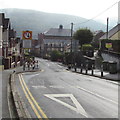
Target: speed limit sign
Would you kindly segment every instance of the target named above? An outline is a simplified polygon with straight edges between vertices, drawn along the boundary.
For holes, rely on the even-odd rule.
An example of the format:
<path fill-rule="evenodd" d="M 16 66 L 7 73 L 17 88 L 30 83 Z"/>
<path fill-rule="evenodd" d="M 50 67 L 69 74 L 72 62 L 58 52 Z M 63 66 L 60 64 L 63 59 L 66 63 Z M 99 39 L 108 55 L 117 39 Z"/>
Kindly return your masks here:
<path fill-rule="evenodd" d="M 32 31 L 23 31 L 22 38 L 22 39 L 31 40 L 32 38 Z"/>

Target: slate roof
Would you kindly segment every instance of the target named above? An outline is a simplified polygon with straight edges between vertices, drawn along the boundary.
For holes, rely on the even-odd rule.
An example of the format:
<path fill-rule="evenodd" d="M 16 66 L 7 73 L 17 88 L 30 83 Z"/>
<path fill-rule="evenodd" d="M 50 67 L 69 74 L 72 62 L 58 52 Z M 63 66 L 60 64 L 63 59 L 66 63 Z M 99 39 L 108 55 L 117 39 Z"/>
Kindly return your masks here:
<path fill-rule="evenodd" d="M 63 36 L 70 37 L 71 35 L 71 30 L 69 29 L 64 29 L 56 28 L 52 28 L 43 34 L 47 35 L 45 36 Z"/>
<path fill-rule="evenodd" d="M 117 25 L 108 32 L 108 39 L 109 38 L 110 38 L 119 31 L 120 31 L 120 24 Z M 107 33 L 106 33 L 99 39 L 106 39 L 106 35 Z"/>

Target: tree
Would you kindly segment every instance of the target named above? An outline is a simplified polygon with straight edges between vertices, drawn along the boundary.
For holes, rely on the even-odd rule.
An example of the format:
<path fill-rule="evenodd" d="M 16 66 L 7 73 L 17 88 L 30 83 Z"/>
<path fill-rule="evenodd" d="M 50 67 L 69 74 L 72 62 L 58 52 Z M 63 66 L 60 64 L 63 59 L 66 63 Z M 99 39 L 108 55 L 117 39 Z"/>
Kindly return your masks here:
<path fill-rule="evenodd" d="M 73 36 L 75 40 L 79 40 L 79 43 L 81 47 L 83 44 L 87 44 L 91 42 L 93 38 L 93 33 L 88 29 L 81 29 L 77 30 L 74 34 L 74 36 Z"/>
<path fill-rule="evenodd" d="M 54 61 L 62 60 L 63 56 L 64 55 L 60 54 L 62 53 L 56 50 L 53 50 L 51 53 L 51 60 Z"/>

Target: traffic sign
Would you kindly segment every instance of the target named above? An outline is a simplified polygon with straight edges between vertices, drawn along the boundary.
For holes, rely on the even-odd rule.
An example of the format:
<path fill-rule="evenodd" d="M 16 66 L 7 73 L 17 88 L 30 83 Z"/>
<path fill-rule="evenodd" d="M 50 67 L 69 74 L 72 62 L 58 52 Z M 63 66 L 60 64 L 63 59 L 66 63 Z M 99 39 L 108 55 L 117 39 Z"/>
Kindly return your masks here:
<path fill-rule="evenodd" d="M 32 31 L 23 31 L 22 34 L 22 39 L 25 40 L 23 39 L 27 40 L 31 40 L 32 38 Z"/>
<path fill-rule="evenodd" d="M 31 49 L 32 48 L 32 44 L 31 40 L 23 40 L 23 48 L 26 49 Z"/>
<path fill-rule="evenodd" d="M 106 45 L 106 48 L 112 48 L 112 43 L 106 43 L 105 47 Z"/>

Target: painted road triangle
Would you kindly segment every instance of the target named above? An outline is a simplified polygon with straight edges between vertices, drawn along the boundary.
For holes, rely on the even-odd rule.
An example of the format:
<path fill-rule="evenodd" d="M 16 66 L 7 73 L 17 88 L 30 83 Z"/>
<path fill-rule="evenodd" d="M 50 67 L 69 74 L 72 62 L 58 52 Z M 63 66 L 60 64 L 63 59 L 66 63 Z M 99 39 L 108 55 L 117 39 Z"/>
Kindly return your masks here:
<path fill-rule="evenodd" d="M 59 103 L 72 110 L 83 115 L 83 116 L 88 117 L 87 114 L 83 108 L 77 100 L 72 94 L 45 94 L 43 95 Z M 60 98 L 62 98 L 60 97 L 64 98 L 68 97 L 67 98 L 69 97 L 72 101 L 76 107 L 74 107 L 65 102 L 64 102 L 58 99 Z"/>

